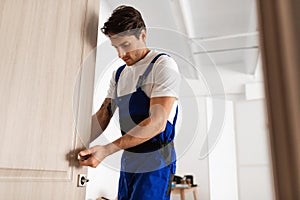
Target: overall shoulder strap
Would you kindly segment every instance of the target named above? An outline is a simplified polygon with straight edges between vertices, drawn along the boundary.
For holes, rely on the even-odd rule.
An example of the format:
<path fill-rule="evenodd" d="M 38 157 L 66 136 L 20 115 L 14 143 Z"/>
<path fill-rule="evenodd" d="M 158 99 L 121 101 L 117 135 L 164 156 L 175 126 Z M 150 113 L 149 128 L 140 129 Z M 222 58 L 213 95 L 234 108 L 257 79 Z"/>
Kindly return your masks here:
<path fill-rule="evenodd" d="M 164 55 L 169 56 L 169 55 L 165 53 L 161 53 L 157 55 L 151 62 L 147 68 L 143 75 L 144 77 L 145 78 L 146 78 L 152 69 L 154 64 L 160 56 Z"/>
<path fill-rule="evenodd" d="M 123 71 L 126 66 L 126 64 L 125 64 L 121 66 L 120 66 L 117 71 L 115 77 L 115 83 L 116 81 L 115 88 L 115 98 L 119 97 L 117 95 L 117 89 L 118 83 L 120 76 L 121 72 Z"/>
<path fill-rule="evenodd" d="M 140 76 L 137 84 L 136 88 L 140 88 L 141 87 L 143 82 L 151 71 L 153 67 L 154 64 L 160 56 L 164 55 L 169 56 L 169 55 L 165 53 L 161 53 L 156 56 L 155 57 L 148 66 L 143 74 L 143 75 Z"/>
<path fill-rule="evenodd" d="M 118 83 L 120 76 L 121 72 L 123 71 L 126 66 L 126 64 L 125 64 L 121 66 L 120 66 L 117 71 L 115 76 L 115 80 L 117 84 Z"/>
<path fill-rule="evenodd" d="M 173 123 L 172 123 L 175 128 L 175 126 L 177 121 L 178 113 L 178 106 L 177 104 L 176 110 L 175 117 L 174 115 Z"/>

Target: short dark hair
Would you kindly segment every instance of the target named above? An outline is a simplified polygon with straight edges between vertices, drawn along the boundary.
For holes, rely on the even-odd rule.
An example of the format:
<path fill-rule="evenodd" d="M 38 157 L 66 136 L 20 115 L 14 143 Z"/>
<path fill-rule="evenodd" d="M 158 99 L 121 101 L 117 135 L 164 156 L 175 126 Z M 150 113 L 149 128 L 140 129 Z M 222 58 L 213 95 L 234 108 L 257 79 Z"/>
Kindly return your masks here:
<path fill-rule="evenodd" d="M 138 38 L 139 38 L 140 34 L 143 29 L 146 30 L 146 27 L 143 19 L 140 12 L 134 8 L 130 6 L 127 6 L 123 5 L 118 7 L 114 10 L 112 14 L 104 25 L 101 29 L 101 30 L 104 34 L 108 36 L 111 34 L 134 35 Z"/>

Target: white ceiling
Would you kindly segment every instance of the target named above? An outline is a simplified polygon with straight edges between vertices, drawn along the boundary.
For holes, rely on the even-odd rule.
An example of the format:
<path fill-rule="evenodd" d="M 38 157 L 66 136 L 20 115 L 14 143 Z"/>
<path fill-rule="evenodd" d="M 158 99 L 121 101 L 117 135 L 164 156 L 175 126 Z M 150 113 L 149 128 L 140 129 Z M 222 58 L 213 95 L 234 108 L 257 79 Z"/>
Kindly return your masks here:
<path fill-rule="evenodd" d="M 164 49 L 168 45 L 168 49 L 175 51 L 180 56 L 185 57 L 197 66 L 208 67 L 216 63 L 218 67 L 236 71 L 248 74 L 254 74 L 257 65 L 258 55 L 258 48 L 256 10 L 255 0 L 162 0 L 135 0 L 102 0 L 100 7 L 100 14 L 103 14 L 100 18 L 100 27 L 109 16 L 112 10 L 119 5 L 130 5 L 141 11 L 149 31 L 155 37 L 150 38 L 150 45 L 154 44 L 155 47 L 161 45 Z M 207 58 L 213 58 L 213 63 Z M 159 43 L 154 41 L 160 41 Z"/>
<path fill-rule="evenodd" d="M 240 33 L 254 32 L 257 30 L 256 23 L 255 4 L 255 0 L 191 0 L 183 2 L 189 2 L 194 28 L 194 32 L 192 37 L 207 37 L 227 35 L 232 35 Z"/>

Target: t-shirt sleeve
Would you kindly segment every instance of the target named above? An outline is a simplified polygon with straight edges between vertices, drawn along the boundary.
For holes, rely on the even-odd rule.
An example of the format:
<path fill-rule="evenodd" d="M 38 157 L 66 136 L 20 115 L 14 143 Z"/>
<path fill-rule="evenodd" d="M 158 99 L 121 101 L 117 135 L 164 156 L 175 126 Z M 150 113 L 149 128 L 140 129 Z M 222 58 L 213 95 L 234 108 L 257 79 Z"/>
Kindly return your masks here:
<path fill-rule="evenodd" d="M 153 70 L 154 68 L 154 82 L 153 87 L 151 93 L 151 97 L 158 97 L 167 96 L 176 97 L 178 100 L 179 94 L 180 81 L 181 77 L 179 73 L 178 67 L 176 63 L 173 58 L 169 57 L 164 57 L 163 59 L 159 59 L 155 64 Z"/>
<path fill-rule="evenodd" d="M 116 72 L 115 70 L 112 74 L 111 81 L 110 79 L 109 87 L 108 89 L 106 98 L 109 98 L 114 99 L 115 97 L 115 84 L 116 86 L 115 78 Z"/>

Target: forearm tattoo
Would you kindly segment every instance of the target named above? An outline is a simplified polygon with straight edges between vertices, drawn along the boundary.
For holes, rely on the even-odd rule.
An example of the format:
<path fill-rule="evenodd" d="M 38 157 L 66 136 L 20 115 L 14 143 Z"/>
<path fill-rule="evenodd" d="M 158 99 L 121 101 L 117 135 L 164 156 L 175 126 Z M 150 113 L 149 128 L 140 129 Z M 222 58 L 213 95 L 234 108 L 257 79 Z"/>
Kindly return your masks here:
<path fill-rule="evenodd" d="M 97 112 L 96 114 L 98 122 L 103 132 L 106 128 L 110 120 L 113 115 L 114 111 L 113 106 L 113 102 L 110 101 L 113 101 L 109 98 L 106 98 L 102 104 L 100 108 Z"/>
<path fill-rule="evenodd" d="M 110 102 L 107 106 L 108 113 L 111 118 L 113 114 L 112 109 L 112 103 Z"/>

